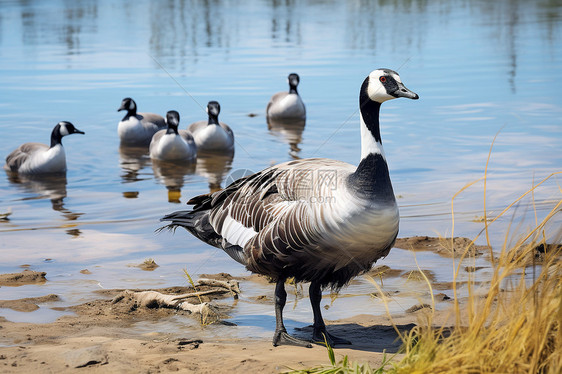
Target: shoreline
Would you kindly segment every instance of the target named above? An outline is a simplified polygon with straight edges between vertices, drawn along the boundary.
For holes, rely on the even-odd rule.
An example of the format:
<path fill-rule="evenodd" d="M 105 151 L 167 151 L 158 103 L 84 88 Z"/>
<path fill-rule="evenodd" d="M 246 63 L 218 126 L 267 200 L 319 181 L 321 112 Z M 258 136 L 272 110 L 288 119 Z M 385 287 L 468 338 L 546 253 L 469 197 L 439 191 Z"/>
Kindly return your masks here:
<path fill-rule="evenodd" d="M 73 372 L 84 369 L 92 373 L 101 372 L 162 373 L 178 371 L 204 373 L 260 372 L 275 373 L 330 364 L 326 347 L 318 345 L 308 348 L 285 346 L 273 347 L 270 338 L 227 339 L 220 335 L 222 329 L 235 328 L 227 321 L 217 317 L 218 334 L 215 338 L 201 337 L 201 327 L 188 326 L 173 332 L 159 330 L 157 323 L 184 318 L 193 320 L 198 317 L 190 312 L 139 301 L 125 290 L 99 290 L 99 297 L 78 305 L 51 309 L 69 311 L 73 315 L 65 315 L 50 323 L 11 322 L 0 316 L 0 329 L 2 336 L 0 343 L 0 367 L 4 373 L 43 372 Z M 352 317 L 327 321 L 329 331 L 351 340 L 352 345 L 334 347 L 337 361 L 345 355 L 352 361 L 369 363 L 372 368 L 380 366 L 385 356 L 392 356 L 395 362 L 403 356 L 399 353 L 400 340 L 395 327 L 406 333 L 415 326 L 419 318 L 430 311 L 427 305 L 421 304 L 393 316 L 364 314 L 362 310 Z M 0 307 L 25 312 L 36 310 L 46 301 L 51 305 L 58 300 L 59 295 L 46 295 L 39 297 L 0 301 Z M 395 247 L 409 247 L 414 250 L 429 250 L 446 257 L 448 256 L 440 238 L 416 237 L 400 239 Z M 0 274 L 0 286 L 44 284 L 47 280 L 44 273 L 25 270 L 18 274 Z M 197 303 L 237 297 L 231 290 L 213 292 L 212 286 L 199 286 L 196 291 L 207 294 L 185 299 Z M 437 286 L 433 292 L 439 307 L 434 311 L 436 320 L 446 322 L 450 301 Z M 376 279 L 405 276 L 384 265 L 377 265 L 368 274 Z M 167 295 L 185 294 L 195 291 L 190 287 L 169 287 L 162 289 L 136 290 L 147 292 L 157 291 Z M 305 326 L 290 333 L 305 339 L 311 335 L 312 326 Z M 269 289 L 266 279 L 253 275 L 240 281 L 258 283 Z M 232 281 L 233 277 L 226 274 L 203 275 L 221 281 Z M 466 247 L 466 239 L 460 237 L 455 243 L 454 252 Z M 474 254 L 478 254 L 482 248 L 476 247 Z M 139 322 L 144 327 L 139 331 Z"/>

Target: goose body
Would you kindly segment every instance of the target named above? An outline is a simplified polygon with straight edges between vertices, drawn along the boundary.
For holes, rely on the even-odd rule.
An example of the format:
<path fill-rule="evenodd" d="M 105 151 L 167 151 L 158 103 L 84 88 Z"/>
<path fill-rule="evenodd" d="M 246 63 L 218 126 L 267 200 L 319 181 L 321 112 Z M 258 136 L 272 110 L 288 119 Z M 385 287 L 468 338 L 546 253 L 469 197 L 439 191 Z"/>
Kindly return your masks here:
<path fill-rule="evenodd" d="M 164 161 L 193 161 L 196 157 L 196 146 L 192 136 L 187 130 L 178 130 L 179 120 L 179 113 L 176 111 L 168 111 L 166 119 L 168 130 L 160 130 L 153 136 L 149 147 L 150 157 L 157 160 Z"/>
<path fill-rule="evenodd" d="M 166 123 L 163 117 L 157 114 L 151 113 L 145 113 L 137 112 L 137 106 L 135 101 L 130 98 L 124 98 L 118 111 L 124 110 L 128 112 L 118 124 L 118 135 L 122 144 L 129 146 L 145 146 L 149 144 L 154 134 L 160 130 L 167 128 Z"/>
<path fill-rule="evenodd" d="M 220 112 L 220 106 L 218 102 L 214 101 L 210 101 L 207 106 L 208 117 L 208 121 L 198 121 L 193 123 L 188 127 L 188 131 L 192 134 L 197 147 L 198 151 L 216 153 L 230 153 L 234 152 L 234 134 L 230 127 L 226 124 L 218 121 L 218 116 Z"/>
<path fill-rule="evenodd" d="M 32 142 L 23 144 L 9 154 L 6 158 L 6 162 L 4 169 L 11 172 L 23 174 L 37 174 L 62 173 L 66 172 L 66 158 L 64 149 L 62 145 L 62 137 L 72 134 L 83 134 L 85 133 L 75 128 L 71 122 L 62 121 L 55 126 L 51 134 L 51 142 L 50 146 L 40 143 L 36 143 Z"/>
<path fill-rule="evenodd" d="M 266 110 L 267 119 L 286 120 L 302 120 L 306 118 L 306 111 L 305 106 L 297 90 L 300 79 L 298 75 L 293 73 L 288 76 L 289 88 L 289 92 L 279 92 L 273 95 L 268 104 Z"/>
<path fill-rule="evenodd" d="M 172 213 L 162 219 L 171 221 L 170 228 L 181 226 L 203 241 L 220 248 L 251 271 L 270 276 L 276 280 L 276 330 L 272 344 L 290 344 L 307 346 L 308 343 L 290 336 L 283 325 L 282 312 L 286 297 L 284 282 L 289 276 L 297 280 L 311 282 L 309 293 L 314 313 L 313 340 L 324 342 L 324 334 L 329 344 L 350 344 L 347 340 L 328 334 L 321 315 L 320 305 L 322 288 L 329 286 L 336 290 L 342 287 L 353 277 L 369 269 L 375 261 L 388 254 L 397 236 L 399 227 L 399 214 L 390 178 L 379 130 L 379 110 L 382 102 L 398 97 L 417 99 L 418 95 L 405 88 L 396 72 L 386 69 L 379 69 L 372 72 L 364 81 L 360 91 L 361 135 L 361 160 L 358 166 L 339 161 L 322 158 L 296 160 L 277 165 L 236 181 L 221 191 L 192 198 L 188 203 L 194 205 L 192 210 Z"/>

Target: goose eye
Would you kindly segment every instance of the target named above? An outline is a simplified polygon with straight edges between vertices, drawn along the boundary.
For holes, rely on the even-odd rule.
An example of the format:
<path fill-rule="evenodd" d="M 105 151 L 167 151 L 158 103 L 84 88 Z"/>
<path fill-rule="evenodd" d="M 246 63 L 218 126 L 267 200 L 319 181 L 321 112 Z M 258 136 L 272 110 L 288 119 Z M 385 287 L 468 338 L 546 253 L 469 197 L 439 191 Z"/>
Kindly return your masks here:
<path fill-rule="evenodd" d="M 385 76 L 381 76 L 379 79 L 381 83 L 385 83 L 386 81 L 386 77 Z"/>

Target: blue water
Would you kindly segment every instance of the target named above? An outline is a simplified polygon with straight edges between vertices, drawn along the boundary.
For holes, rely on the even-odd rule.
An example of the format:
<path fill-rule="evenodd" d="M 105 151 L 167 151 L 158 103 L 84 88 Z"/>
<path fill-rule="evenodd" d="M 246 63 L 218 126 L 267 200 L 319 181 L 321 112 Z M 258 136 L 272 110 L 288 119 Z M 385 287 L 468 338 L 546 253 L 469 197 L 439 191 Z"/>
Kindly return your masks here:
<path fill-rule="evenodd" d="M 389 1 L 128 1 L 1 1 L 0 7 L 0 153 L 3 157 L 24 141 L 48 142 L 53 125 L 62 120 L 70 121 L 87 134 L 64 138 L 68 164 L 67 180 L 52 184 L 30 181 L 18 183 L 0 177 L 0 213 L 12 211 L 8 221 L 0 222 L 0 272 L 19 272 L 23 264 L 48 273 L 46 285 L 0 289 L 0 300 L 58 293 L 66 305 L 86 300 L 99 288 L 153 287 L 186 284 L 182 268 L 194 274 L 223 272 L 244 276 L 246 271 L 220 251 L 201 243 L 184 232 L 155 234 L 163 214 L 183 208 L 187 199 L 222 185 L 229 174 L 241 169 L 256 170 L 297 157 L 329 157 L 352 163 L 359 161 L 358 98 L 360 84 L 372 69 L 386 67 L 399 72 L 406 86 L 420 95 L 419 101 L 395 100 L 382 105 L 381 131 L 395 191 L 402 211 L 400 236 L 452 234 L 451 199 L 464 185 L 482 177 L 492 141 L 497 133 L 489 164 L 486 194 L 488 213 L 493 217 L 535 184 L 554 172 L 562 172 L 562 104 L 559 87 L 562 83 L 562 3 L 522 1 L 498 2 L 457 0 L 433 2 Z M 177 171 L 161 170 L 145 155 L 121 152 L 116 132 L 121 98 L 134 97 L 140 110 L 163 114 L 172 109 L 180 111 L 182 127 L 207 117 L 203 109 L 209 100 L 219 100 L 222 109 L 220 119 L 230 125 L 236 134 L 236 153 L 232 162 L 200 163 L 194 168 Z M 534 224 L 544 218 L 561 198 L 559 174 L 544 184 L 491 227 L 491 242 L 499 249 L 509 228 L 515 238 Z M 305 131 L 268 131 L 264 111 L 271 94 L 287 89 L 286 76 L 293 71 L 301 76 L 299 91 L 308 109 Z M 482 229 L 484 187 L 481 180 L 456 198 L 454 234 L 474 238 Z M 384 313 L 382 305 L 366 296 L 374 287 L 362 280 L 344 292 L 364 295 L 335 302 L 325 313 L 328 320 L 365 312 Z M 273 308 L 245 299 L 232 312 L 241 325 L 273 315 Z M 421 267 L 435 272 L 441 281 L 451 280 L 451 261 L 427 254 L 418 258 Z M 383 263 L 406 270 L 416 268 L 412 253 L 395 249 Z M 0 310 L 0 314 L 15 320 L 49 320 L 57 317 L 50 311 L 42 314 L 40 309 L 33 317 Z M 290 316 L 301 323 L 311 320 L 308 301 L 301 300 Z M 398 313 L 428 294 L 422 289 L 418 296 L 407 296 L 391 308 Z M 556 239 L 562 225 L 559 213 L 546 228 L 550 239 Z M 132 266 L 153 257 L 160 267 L 149 273 Z M 247 294 L 270 294 L 272 289 L 245 283 Z M 399 289 L 405 287 L 402 280 L 384 286 Z M 91 270 L 91 275 L 80 274 L 81 269 Z"/>

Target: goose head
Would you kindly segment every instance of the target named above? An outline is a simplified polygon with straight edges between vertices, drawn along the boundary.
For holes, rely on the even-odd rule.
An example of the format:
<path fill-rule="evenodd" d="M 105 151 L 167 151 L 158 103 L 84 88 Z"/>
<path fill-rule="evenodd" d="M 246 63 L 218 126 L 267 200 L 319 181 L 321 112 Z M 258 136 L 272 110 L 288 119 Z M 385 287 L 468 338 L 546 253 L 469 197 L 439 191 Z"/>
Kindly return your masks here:
<path fill-rule="evenodd" d="M 180 117 L 178 112 L 174 110 L 171 110 L 167 112 L 166 117 L 166 122 L 168 126 L 167 134 L 168 133 L 169 134 L 173 133 L 178 134 L 178 129 Z"/>
<path fill-rule="evenodd" d="M 207 107 L 207 111 L 209 118 L 209 124 L 214 124 L 218 125 L 219 124 L 218 120 L 218 116 L 220 112 L 220 104 L 216 101 L 209 101 Z"/>
<path fill-rule="evenodd" d="M 395 71 L 388 69 L 378 69 L 371 72 L 364 82 L 364 88 L 369 99 L 376 102 L 380 103 L 397 98 L 402 97 L 416 100 L 420 97 L 415 93 L 405 87 L 401 80 L 400 76 Z"/>
<path fill-rule="evenodd" d="M 83 131 L 79 130 L 71 123 L 67 121 L 60 121 L 54 128 L 51 135 L 51 147 L 61 143 L 62 137 L 73 134 L 85 134 Z"/>
<path fill-rule="evenodd" d="M 295 73 L 291 73 L 290 75 L 289 73 L 288 80 L 289 86 L 290 88 L 289 93 L 297 93 L 297 87 L 300 81 L 300 79 L 299 75 Z"/>
<path fill-rule="evenodd" d="M 137 110 L 137 107 L 135 101 L 131 98 L 128 97 L 123 99 L 121 105 L 117 111 L 120 112 L 118 111 L 126 110 L 129 116 L 130 115 L 135 115 Z"/>

